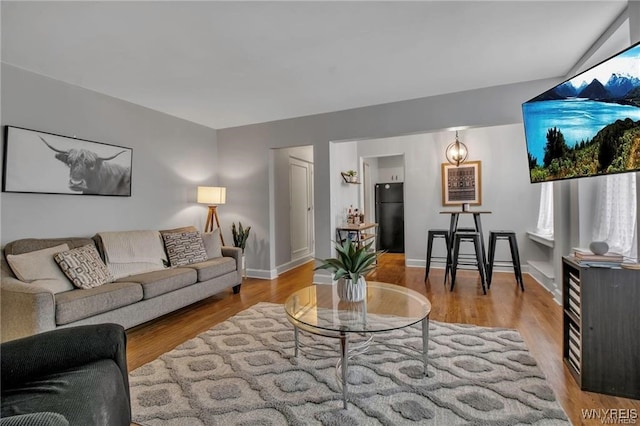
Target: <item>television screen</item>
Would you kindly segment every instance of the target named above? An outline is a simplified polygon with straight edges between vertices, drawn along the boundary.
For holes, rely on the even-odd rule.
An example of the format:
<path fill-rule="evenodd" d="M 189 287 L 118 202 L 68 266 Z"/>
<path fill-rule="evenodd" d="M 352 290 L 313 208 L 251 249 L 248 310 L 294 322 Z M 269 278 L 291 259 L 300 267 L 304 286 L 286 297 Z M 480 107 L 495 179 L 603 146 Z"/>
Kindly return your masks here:
<path fill-rule="evenodd" d="M 640 42 L 591 68 L 537 96 L 522 105 L 531 183 L 640 170 Z"/>

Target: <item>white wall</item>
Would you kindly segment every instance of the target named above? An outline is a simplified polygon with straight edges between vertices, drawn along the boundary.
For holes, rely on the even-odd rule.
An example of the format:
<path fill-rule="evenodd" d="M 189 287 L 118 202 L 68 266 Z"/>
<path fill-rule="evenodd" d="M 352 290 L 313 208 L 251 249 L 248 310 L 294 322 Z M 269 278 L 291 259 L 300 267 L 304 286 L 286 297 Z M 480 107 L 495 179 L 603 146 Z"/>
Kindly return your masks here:
<path fill-rule="evenodd" d="M 469 149 L 469 161 L 481 161 L 482 178 L 482 206 L 473 208 L 480 210 L 488 210 L 493 213 L 481 216 L 486 240 L 490 229 L 510 229 L 517 233 L 521 257 L 525 260 L 540 260 L 545 258 L 536 244 L 526 238 L 525 232 L 535 228 L 539 198 L 539 185 L 530 185 L 523 128 L 520 124 L 468 129 L 459 133 L 460 139 Z M 453 208 L 442 206 L 441 193 L 441 164 L 447 161 L 443 153 L 453 137 L 453 132 L 430 133 L 362 141 L 358 142 L 358 157 L 378 156 L 381 164 L 385 154 L 404 153 L 405 229 L 405 242 L 406 264 L 413 266 L 425 266 L 426 230 L 433 228 L 448 228 L 450 216 L 439 213 Z M 498 245 L 496 255 L 498 259 L 510 259 L 508 245 Z M 462 216 L 460 226 L 473 226 L 471 218 Z M 444 255 L 444 247 L 436 246 L 437 255 Z M 396 169 L 398 156 L 394 156 L 391 165 Z"/>
<path fill-rule="evenodd" d="M 12 240 L 30 237 L 92 236 L 100 231 L 140 229 L 159 229 L 190 224 L 202 229 L 208 208 L 195 202 L 197 185 L 217 185 L 218 156 L 215 130 L 176 118 L 78 87 L 2 64 L 1 91 L 2 125 L 10 125 L 133 148 L 132 197 L 122 197 L 7 193 L 1 193 L 1 241 L 3 245 Z M 229 201 L 235 203 L 234 194 L 230 193 Z"/>
<path fill-rule="evenodd" d="M 349 208 L 361 208 L 360 204 L 359 193 L 360 185 L 345 182 L 340 173 L 350 170 L 359 170 L 358 164 L 357 147 L 357 142 L 343 142 L 341 143 L 332 143 L 330 148 L 331 152 L 331 159 L 330 168 L 332 172 L 331 176 L 332 184 L 331 199 L 333 224 L 332 226 L 333 230 L 337 226 L 346 223 L 346 215 Z M 335 235 L 331 238 L 335 239 Z"/>

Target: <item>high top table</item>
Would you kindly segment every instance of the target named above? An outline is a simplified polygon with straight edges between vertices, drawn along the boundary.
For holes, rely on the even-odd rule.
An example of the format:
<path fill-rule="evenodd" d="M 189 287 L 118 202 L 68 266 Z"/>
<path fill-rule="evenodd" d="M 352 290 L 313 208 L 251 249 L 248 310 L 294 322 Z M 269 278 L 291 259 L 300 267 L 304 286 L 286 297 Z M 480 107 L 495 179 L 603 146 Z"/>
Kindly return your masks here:
<path fill-rule="evenodd" d="M 453 237 L 458 228 L 459 215 L 473 215 L 475 229 L 480 235 L 482 253 L 481 254 L 484 272 L 487 270 L 487 258 L 481 222 L 481 214 L 491 214 L 491 211 L 485 211 L 469 210 L 465 211 L 461 210 L 451 210 L 449 211 L 441 211 L 440 214 L 447 214 L 451 215 L 449 233 L 450 236 L 449 241 L 449 245 L 447 248 L 447 265 L 451 268 L 452 263 Z M 445 284 L 447 277 L 445 273 Z"/>
<path fill-rule="evenodd" d="M 295 357 L 299 351 L 318 357 L 328 357 L 336 355 L 335 349 L 330 349 L 303 345 L 299 340 L 299 330 L 321 336 L 340 339 L 340 358 L 336 366 L 336 376 L 342 388 L 343 406 L 347 408 L 348 389 L 347 376 L 349 359 L 356 355 L 363 354 L 373 342 L 373 334 L 407 327 L 422 322 L 422 351 L 417 355 L 415 349 L 407 346 L 391 344 L 383 339 L 376 343 L 399 350 L 404 354 L 419 358 L 423 364 L 425 377 L 427 376 L 429 315 L 431 310 L 431 304 L 425 296 L 409 288 L 378 282 L 367 282 L 367 298 L 360 302 L 346 302 L 339 299 L 335 285 L 313 285 L 297 291 L 288 297 L 285 306 L 287 317 L 294 327 Z M 353 342 L 354 335 L 365 335 L 365 341 Z"/>

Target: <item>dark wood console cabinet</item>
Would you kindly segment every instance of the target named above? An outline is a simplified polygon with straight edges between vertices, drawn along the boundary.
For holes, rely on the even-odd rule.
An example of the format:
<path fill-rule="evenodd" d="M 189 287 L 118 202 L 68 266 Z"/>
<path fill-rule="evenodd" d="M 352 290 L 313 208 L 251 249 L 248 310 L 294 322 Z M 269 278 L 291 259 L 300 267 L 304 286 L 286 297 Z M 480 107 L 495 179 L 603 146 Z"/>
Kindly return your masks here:
<path fill-rule="evenodd" d="M 640 399 L 640 271 L 617 268 L 597 268 L 584 266 L 576 262 L 573 257 L 563 257 L 563 359 L 582 390 L 602 393 L 636 399 Z"/>

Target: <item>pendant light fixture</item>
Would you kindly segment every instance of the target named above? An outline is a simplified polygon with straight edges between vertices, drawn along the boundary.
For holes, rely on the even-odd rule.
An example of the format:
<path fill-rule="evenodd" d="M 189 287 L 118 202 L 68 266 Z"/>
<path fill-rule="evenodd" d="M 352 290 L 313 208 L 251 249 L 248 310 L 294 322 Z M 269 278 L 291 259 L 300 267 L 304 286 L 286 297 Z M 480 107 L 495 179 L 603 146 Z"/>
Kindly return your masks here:
<path fill-rule="evenodd" d="M 446 157 L 449 162 L 454 165 L 458 166 L 466 160 L 468 155 L 468 151 L 466 145 L 459 141 L 458 136 L 458 131 L 456 131 L 455 142 L 451 143 L 446 149 Z"/>

